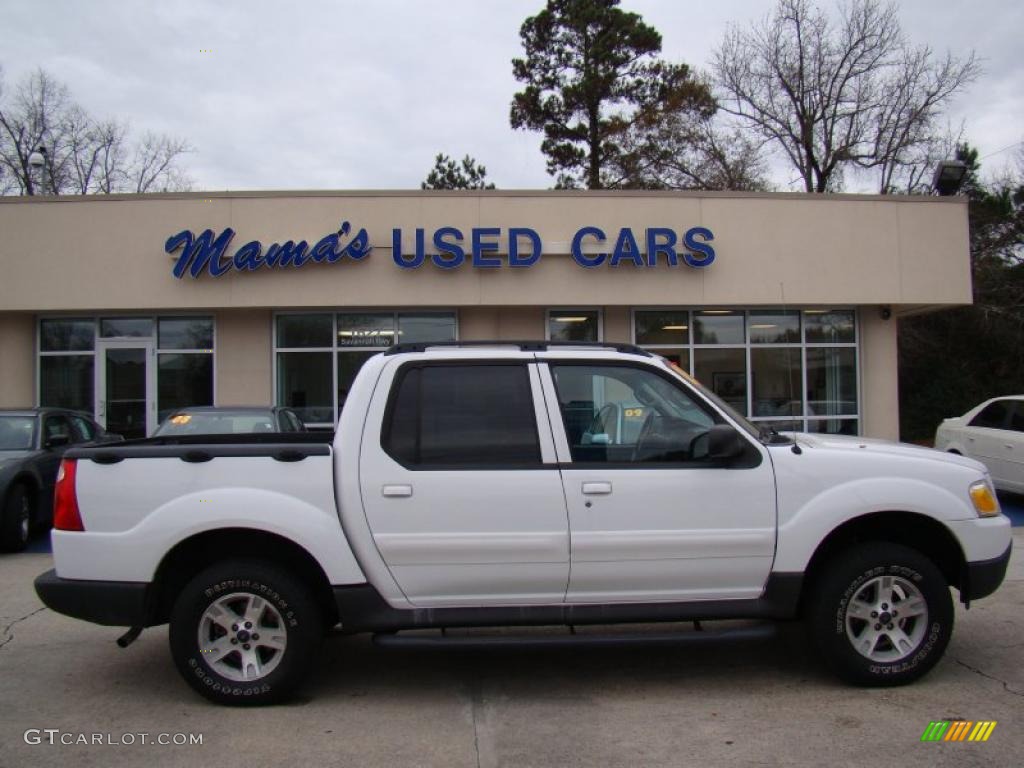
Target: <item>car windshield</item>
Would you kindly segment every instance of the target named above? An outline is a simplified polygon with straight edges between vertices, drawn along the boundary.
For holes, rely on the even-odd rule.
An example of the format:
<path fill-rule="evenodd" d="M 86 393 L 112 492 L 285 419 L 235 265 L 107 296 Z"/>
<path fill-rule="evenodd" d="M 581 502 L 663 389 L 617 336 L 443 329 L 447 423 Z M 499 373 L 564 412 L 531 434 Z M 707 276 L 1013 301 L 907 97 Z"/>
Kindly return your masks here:
<path fill-rule="evenodd" d="M 276 431 L 271 413 L 268 409 L 247 411 L 217 412 L 181 412 L 173 414 L 158 427 L 153 436 L 200 435 L 213 435 L 259 433 L 270 433 Z"/>
<path fill-rule="evenodd" d="M 31 416 L 11 415 L 0 415 L 0 450 L 14 451 L 19 450 L 28 450 L 32 449 L 35 424 L 35 418 Z"/>

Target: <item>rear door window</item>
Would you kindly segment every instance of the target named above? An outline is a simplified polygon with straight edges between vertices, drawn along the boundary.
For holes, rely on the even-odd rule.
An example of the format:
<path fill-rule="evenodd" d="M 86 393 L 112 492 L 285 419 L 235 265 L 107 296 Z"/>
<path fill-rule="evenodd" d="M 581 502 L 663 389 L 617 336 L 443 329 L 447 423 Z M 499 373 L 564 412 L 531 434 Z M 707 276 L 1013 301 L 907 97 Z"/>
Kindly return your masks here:
<path fill-rule="evenodd" d="M 513 468 L 540 464 L 540 448 L 528 371 L 524 364 L 421 365 L 406 367 L 398 374 L 382 432 L 382 447 L 392 458 L 409 468 L 463 467 Z"/>

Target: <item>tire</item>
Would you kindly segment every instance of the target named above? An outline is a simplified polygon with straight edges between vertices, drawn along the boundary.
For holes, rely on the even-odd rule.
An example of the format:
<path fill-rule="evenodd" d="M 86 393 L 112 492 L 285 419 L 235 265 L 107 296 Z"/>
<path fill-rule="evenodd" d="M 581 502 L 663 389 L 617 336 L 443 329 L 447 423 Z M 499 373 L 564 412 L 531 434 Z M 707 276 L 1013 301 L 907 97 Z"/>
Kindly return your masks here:
<path fill-rule="evenodd" d="M 872 542 L 859 545 L 843 552 L 827 567 L 812 596 L 806 616 L 807 628 L 812 643 L 835 674 L 848 683 L 867 686 L 892 686 L 910 683 L 926 674 L 942 658 L 951 637 L 954 620 L 954 609 L 949 587 L 940 571 L 929 559 L 911 548 L 887 542 Z"/>
<path fill-rule="evenodd" d="M 229 705 L 261 705 L 283 701 L 303 682 L 323 637 L 321 612 L 305 584 L 273 564 L 256 560 L 232 560 L 211 566 L 192 579 L 177 598 L 171 614 L 169 638 L 172 655 L 179 672 L 196 691 L 212 701 Z"/>
<path fill-rule="evenodd" d="M 32 523 L 32 501 L 29 489 L 24 483 L 18 483 L 10 489 L 5 499 L 0 520 L 0 551 L 9 552 L 19 552 L 25 549 L 29 540 Z"/>

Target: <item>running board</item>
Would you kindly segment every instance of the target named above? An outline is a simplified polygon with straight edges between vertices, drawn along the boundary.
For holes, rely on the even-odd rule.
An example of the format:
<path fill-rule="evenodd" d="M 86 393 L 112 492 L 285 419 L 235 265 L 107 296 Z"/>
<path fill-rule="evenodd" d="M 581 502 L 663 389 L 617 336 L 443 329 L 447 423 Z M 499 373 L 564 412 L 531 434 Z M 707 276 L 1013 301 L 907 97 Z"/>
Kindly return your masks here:
<path fill-rule="evenodd" d="M 383 648 L 445 649 L 449 648 L 472 649 L 543 648 L 573 646 L 687 645 L 688 646 L 770 639 L 776 635 L 776 626 L 772 624 L 718 631 L 691 631 L 647 633 L 585 633 L 510 635 L 451 635 L 443 633 L 438 635 L 404 635 L 400 633 L 377 633 L 372 636 L 374 644 Z"/>

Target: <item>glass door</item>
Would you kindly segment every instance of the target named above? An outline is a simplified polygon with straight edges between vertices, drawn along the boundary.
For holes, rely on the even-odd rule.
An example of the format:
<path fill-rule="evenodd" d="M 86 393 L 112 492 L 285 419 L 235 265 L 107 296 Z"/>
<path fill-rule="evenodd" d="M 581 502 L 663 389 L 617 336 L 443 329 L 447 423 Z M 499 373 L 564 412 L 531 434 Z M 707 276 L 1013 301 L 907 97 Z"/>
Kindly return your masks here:
<path fill-rule="evenodd" d="M 155 355 L 153 342 L 132 340 L 120 341 L 99 340 L 96 347 L 97 359 L 96 413 L 97 419 L 107 431 L 121 435 L 126 439 L 148 437 L 156 427 Z"/>

